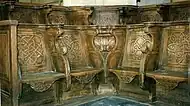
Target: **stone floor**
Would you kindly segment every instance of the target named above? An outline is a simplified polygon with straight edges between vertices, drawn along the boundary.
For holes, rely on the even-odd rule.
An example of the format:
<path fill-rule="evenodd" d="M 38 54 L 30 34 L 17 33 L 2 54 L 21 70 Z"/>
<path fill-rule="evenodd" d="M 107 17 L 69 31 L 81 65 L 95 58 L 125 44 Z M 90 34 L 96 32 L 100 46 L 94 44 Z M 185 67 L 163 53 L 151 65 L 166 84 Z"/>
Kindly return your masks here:
<path fill-rule="evenodd" d="M 173 105 L 172 105 L 161 102 L 158 101 L 153 103 L 143 102 L 139 101 L 141 100 L 135 100 L 137 99 L 121 96 L 117 96 L 107 95 L 105 96 L 88 96 L 80 98 L 76 98 L 71 100 L 64 101 L 66 102 L 62 105 L 58 105 L 61 106 L 175 106 Z M 52 105 L 47 105 L 50 106 Z"/>

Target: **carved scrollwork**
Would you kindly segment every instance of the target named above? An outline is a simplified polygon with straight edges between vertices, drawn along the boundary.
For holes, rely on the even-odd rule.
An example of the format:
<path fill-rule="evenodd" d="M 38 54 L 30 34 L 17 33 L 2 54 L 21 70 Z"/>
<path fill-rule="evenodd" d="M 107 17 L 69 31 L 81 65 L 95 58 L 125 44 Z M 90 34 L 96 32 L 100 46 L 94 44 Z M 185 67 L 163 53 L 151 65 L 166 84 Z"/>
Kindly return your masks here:
<path fill-rule="evenodd" d="M 137 74 L 132 73 L 128 72 L 120 71 L 112 71 L 119 79 L 125 83 L 130 83 L 134 80 L 137 75 Z"/>
<path fill-rule="evenodd" d="M 159 87 L 163 88 L 165 91 L 170 91 L 176 88 L 177 87 L 179 82 L 175 80 L 168 79 L 164 78 L 165 79 L 158 79 L 156 80 Z"/>
<path fill-rule="evenodd" d="M 79 76 L 75 76 L 75 80 L 76 78 L 80 83 L 84 84 L 82 83 L 88 83 L 92 81 L 96 74 L 87 74 L 85 75 Z"/>
<path fill-rule="evenodd" d="M 145 11 L 147 12 L 143 12 L 141 16 L 141 22 L 152 22 L 150 21 L 155 22 L 161 22 L 163 20 L 162 16 L 157 12 L 159 11 Z"/>
<path fill-rule="evenodd" d="M 84 47 L 82 49 L 81 44 L 82 46 L 81 42 L 82 40 L 80 39 L 82 39 L 80 34 L 77 32 L 72 32 L 68 31 L 67 33 L 66 31 L 64 32 L 63 33 L 58 35 L 59 37 L 57 39 L 57 43 L 59 46 L 59 48 L 57 48 L 62 50 L 60 50 L 64 55 L 66 52 L 66 56 L 68 57 L 71 67 L 72 66 L 71 68 L 79 66 L 86 66 L 86 62 L 85 64 L 83 57 L 84 59 L 83 55 L 84 57 L 83 51 L 82 51 Z M 61 28 L 60 30 L 62 30 Z"/>
<path fill-rule="evenodd" d="M 106 36 L 103 36 L 105 37 L 99 36 L 95 37 L 94 41 L 94 45 L 101 51 L 107 51 L 105 50 L 109 51 L 114 48 L 114 46 L 116 42 L 115 41 L 115 37 L 110 35 Z"/>
<path fill-rule="evenodd" d="M 190 48 L 189 50 L 190 44 L 190 38 L 188 33 L 189 33 L 188 31 L 189 29 L 185 27 L 181 26 L 182 27 L 178 26 L 174 26 L 176 27 L 171 27 L 170 31 L 168 33 L 168 42 L 167 44 L 168 48 L 167 46 L 168 58 L 168 65 L 173 67 L 182 67 L 178 69 L 176 68 L 176 70 L 183 71 L 185 71 L 181 68 L 183 68 L 187 69 L 188 61 L 188 56 L 190 56 Z M 179 29 L 181 30 L 178 30 Z"/>
<path fill-rule="evenodd" d="M 106 51 L 110 51 L 115 47 L 116 43 L 116 39 L 112 32 L 112 28 L 108 27 L 106 30 L 106 28 L 102 28 L 101 27 L 97 28 L 97 36 L 94 37 L 94 44 L 98 50 L 102 52 Z"/>
<path fill-rule="evenodd" d="M 170 20 L 173 21 L 186 20 L 188 20 L 189 14 L 190 16 L 189 7 L 185 7 L 181 8 L 177 7 L 175 8 L 169 8 L 171 9 L 170 16 Z"/>
<path fill-rule="evenodd" d="M 98 25 L 111 25 L 115 24 L 113 25 L 119 24 L 119 20 L 120 22 L 119 17 L 119 9 L 117 10 L 118 9 L 109 8 L 111 9 L 107 11 L 107 10 L 104 9 L 106 8 L 95 8 L 95 10 L 93 11 L 95 11 L 93 15 L 94 15 L 93 20 L 93 24 Z"/>
<path fill-rule="evenodd" d="M 131 36 L 130 35 L 128 46 L 125 46 L 125 50 L 128 50 L 124 52 L 128 52 L 128 54 L 126 55 L 124 55 L 123 64 L 121 65 L 128 67 L 134 66 L 135 67 L 139 67 L 140 65 L 140 61 L 143 55 L 142 50 L 143 52 L 143 48 L 145 50 L 146 48 L 151 46 L 152 45 L 152 41 L 150 36 L 146 33 L 145 32 L 143 28 L 139 28 L 141 29 L 134 29 L 130 31 L 132 33 L 130 34 L 135 36 Z M 129 62 L 126 62 L 127 61 Z"/>
<path fill-rule="evenodd" d="M 32 9 L 27 9 L 15 8 L 12 12 L 11 10 L 10 16 L 12 20 L 18 20 L 18 22 L 23 23 L 36 23 L 34 24 L 39 23 L 43 23 L 43 21 L 39 21 L 41 20 L 39 18 L 41 14 L 40 11 L 36 11 Z"/>
<path fill-rule="evenodd" d="M 37 92 L 42 92 L 48 90 L 52 85 L 55 81 L 28 81 L 30 82 L 26 82 L 26 84 L 29 84 L 33 90 L 35 90 Z"/>
<path fill-rule="evenodd" d="M 121 76 L 121 80 L 125 83 L 131 83 L 134 79 L 136 75 L 128 75 L 126 76 Z"/>

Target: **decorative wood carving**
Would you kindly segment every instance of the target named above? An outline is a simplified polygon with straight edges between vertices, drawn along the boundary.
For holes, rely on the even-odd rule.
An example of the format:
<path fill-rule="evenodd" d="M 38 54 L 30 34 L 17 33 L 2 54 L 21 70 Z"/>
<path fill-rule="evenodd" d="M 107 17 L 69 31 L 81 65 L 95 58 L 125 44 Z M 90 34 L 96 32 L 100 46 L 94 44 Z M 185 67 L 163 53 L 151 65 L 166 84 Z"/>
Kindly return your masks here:
<path fill-rule="evenodd" d="M 126 50 L 124 56 L 122 66 L 125 67 L 139 67 L 142 54 L 141 49 L 142 51 L 142 48 L 146 47 L 147 44 L 151 44 L 151 40 L 149 36 L 144 32 L 144 28 L 137 28 L 135 29 L 130 29 L 129 32 L 130 33 L 128 36 L 126 43 L 125 50 Z M 129 36 L 129 35 L 133 35 L 131 36 Z"/>
<path fill-rule="evenodd" d="M 44 38 L 43 31 L 39 29 L 24 29 L 20 28 L 19 30 L 18 28 L 18 56 L 19 64 L 21 65 L 21 69 L 23 73 L 34 72 L 42 72 L 47 71 L 46 67 L 45 67 L 47 64 L 46 60 L 47 60 L 45 55 L 45 51 L 44 50 L 45 46 L 43 42 L 44 42 Z"/>
<path fill-rule="evenodd" d="M 68 8 L 64 8 L 63 6 L 63 8 L 57 7 L 58 8 L 54 7 L 50 7 L 52 8 L 48 8 L 47 11 L 47 23 L 50 24 L 59 24 L 57 23 L 65 24 L 69 24 L 69 20 L 67 16 L 69 11 L 69 9 Z"/>
<path fill-rule="evenodd" d="M 170 19 L 169 20 L 173 21 L 188 20 L 190 13 L 189 9 L 190 10 L 188 2 L 187 4 L 178 5 L 174 6 L 176 5 L 170 7 L 169 13 L 169 17 Z"/>
<path fill-rule="evenodd" d="M 161 61 L 165 62 L 163 64 L 166 70 L 171 71 L 180 71 L 185 72 L 187 71 L 188 63 L 188 56 L 190 55 L 189 52 L 190 51 L 189 48 L 190 45 L 189 44 L 189 26 L 185 23 L 181 25 L 176 25 L 174 22 L 174 24 L 169 26 L 165 28 L 164 29 L 163 34 L 166 36 L 162 38 L 163 42 L 163 46 L 167 46 L 167 48 L 163 48 L 163 58 L 165 58 L 165 59 Z"/>
<path fill-rule="evenodd" d="M 109 7 L 95 7 L 93 11 L 92 18 L 92 24 L 97 25 L 116 25 L 120 23 L 120 15 L 119 11 L 120 12 L 119 8 Z"/>
<path fill-rule="evenodd" d="M 123 55 L 126 37 L 126 28 L 124 27 L 119 27 L 114 29 L 113 28 L 113 33 L 115 36 L 116 42 L 115 46 L 110 52 L 108 56 L 108 68 L 111 69 L 119 67 L 121 64 L 121 62 Z"/>
<path fill-rule="evenodd" d="M 8 15 L 9 19 L 14 20 L 18 20 L 18 22 L 23 23 L 29 23 L 40 24 L 44 24 L 45 22 L 44 8 L 43 6 L 38 5 L 34 6 L 23 4 L 19 4 L 15 3 L 14 5 L 14 3 L 12 4 L 7 5 L 9 6 L 9 10 L 7 10 L 7 13 L 8 11 L 10 16 L 9 17 Z"/>
<path fill-rule="evenodd" d="M 88 65 L 88 57 L 85 56 L 88 56 L 84 53 L 86 53 L 85 51 L 86 47 L 82 45 L 85 45 L 85 42 L 82 43 L 83 39 L 84 39 L 82 35 L 76 30 L 67 30 L 59 29 L 63 31 L 64 32 L 60 35 L 59 36 L 59 40 L 60 38 L 59 42 L 60 46 L 64 46 L 66 47 L 68 52 L 67 52 L 66 56 L 67 56 L 71 65 L 70 64 L 71 68 L 72 69 L 76 69 L 80 67 L 87 67 Z M 87 58 L 84 58 L 85 57 Z"/>
<path fill-rule="evenodd" d="M 159 22 L 163 21 L 163 17 L 161 15 L 158 11 L 159 10 L 154 10 L 156 11 L 145 11 L 141 13 L 141 22 Z"/>
<path fill-rule="evenodd" d="M 33 90 L 35 90 L 37 92 L 42 92 L 47 90 L 51 87 L 54 82 L 55 81 L 28 81 L 30 82 L 26 82 L 26 84 L 29 84 Z"/>
<path fill-rule="evenodd" d="M 79 76 L 75 76 L 75 80 L 76 78 L 81 84 L 85 84 L 83 83 L 87 84 L 91 82 L 92 82 L 92 81 L 94 78 L 96 74 L 90 74 L 86 73 L 85 75 Z"/>
<path fill-rule="evenodd" d="M 138 73 L 139 72 L 134 72 L 122 70 L 117 70 L 113 71 L 115 70 L 109 70 L 112 72 L 123 82 L 126 83 L 131 83 L 137 75 Z"/>

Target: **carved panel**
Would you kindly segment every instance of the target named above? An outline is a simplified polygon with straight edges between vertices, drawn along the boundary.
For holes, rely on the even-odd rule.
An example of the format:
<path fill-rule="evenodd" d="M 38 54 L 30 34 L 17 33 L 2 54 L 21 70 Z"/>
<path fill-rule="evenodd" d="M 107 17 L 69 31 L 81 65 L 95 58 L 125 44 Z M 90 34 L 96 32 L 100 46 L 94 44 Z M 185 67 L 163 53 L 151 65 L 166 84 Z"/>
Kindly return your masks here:
<path fill-rule="evenodd" d="M 89 56 L 90 62 L 91 63 L 93 67 L 98 68 L 102 67 L 102 60 L 101 55 L 98 50 L 97 52 L 95 47 L 94 46 L 94 42 L 93 44 L 94 40 L 93 42 L 94 36 L 96 36 L 96 30 L 90 29 L 92 30 L 89 30 L 85 31 L 85 34 L 89 36 L 87 37 L 86 38 L 87 44 Z"/>
<path fill-rule="evenodd" d="M 113 72 L 119 79 L 121 81 L 125 83 L 131 83 L 137 75 L 138 73 L 128 71 L 118 70 L 113 70 L 115 71 L 111 70 L 111 72 Z"/>
<path fill-rule="evenodd" d="M 10 19 L 13 20 L 18 20 L 19 23 L 31 23 L 40 24 L 44 24 L 45 22 L 45 17 L 42 13 L 42 10 L 38 9 L 34 9 L 30 8 L 26 7 L 28 8 L 23 8 L 24 6 L 22 7 L 16 7 L 11 11 L 10 12 Z"/>
<path fill-rule="evenodd" d="M 139 23 L 140 20 L 137 14 L 139 14 L 138 8 L 136 7 L 129 8 L 127 7 L 125 8 L 124 8 L 121 15 L 122 17 L 121 16 L 122 20 L 121 19 L 119 20 L 124 21 L 122 23 L 126 24 L 135 23 Z"/>
<path fill-rule="evenodd" d="M 68 16 L 70 18 L 68 18 L 70 22 L 70 25 L 89 25 L 90 24 L 89 21 L 89 15 L 91 14 L 91 10 L 87 7 L 70 7 L 72 11 L 73 12 L 70 12 Z"/>
<path fill-rule="evenodd" d="M 76 79 L 82 84 L 87 83 L 85 84 L 92 82 L 92 81 L 94 78 L 96 74 L 95 73 L 91 74 L 87 73 L 87 74 L 80 76 L 75 76 L 75 80 Z"/>
<path fill-rule="evenodd" d="M 76 68 L 74 69 L 78 68 L 83 67 L 83 68 L 88 66 L 88 58 L 86 52 L 86 48 L 85 46 L 86 42 L 84 40 L 83 36 L 76 30 L 63 30 L 63 33 L 57 37 L 56 43 L 57 41 L 60 47 L 65 46 L 67 48 L 67 52 L 66 56 L 68 57 L 70 64 L 71 68 Z"/>
<path fill-rule="evenodd" d="M 189 26 L 185 25 L 181 26 L 182 25 L 178 26 L 171 26 L 165 29 L 164 32 L 165 36 L 168 36 L 164 38 L 165 45 L 167 45 L 167 48 L 164 48 L 166 52 L 165 52 L 164 56 L 166 57 L 165 63 L 166 67 L 170 68 L 170 71 L 183 71 L 187 70 L 188 62 L 189 61 L 188 59 L 190 55 L 190 48 L 189 50 L 190 44 L 190 39 L 189 30 Z"/>
<path fill-rule="evenodd" d="M 151 44 L 151 40 L 150 36 L 149 36 L 145 33 L 143 28 L 136 28 L 138 29 L 133 29 L 129 30 L 129 34 L 127 35 L 127 39 L 126 43 L 127 42 L 125 46 L 124 56 L 122 64 L 123 67 L 139 67 L 140 63 L 140 60 L 142 56 L 142 54 L 141 50 L 145 48 L 146 48 L 146 46 Z"/>
<path fill-rule="evenodd" d="M 189 6 L 187 7 L 183 7 L 182 5 L 179 7 L 172 7 L 171 6 L 170 11 L 169 15 L 170 13 L 169 17 L 170 15 L 170 20 L 173 21 L 187 20 L 188 20 L 190 14 L 190 10 Z"/>
<path fill-rule="evenodd" d="M 2 89 L 6 91 L 10 89 L 9 86 L 9 79 L 10 71 L 9 66 L 10 68 L 9 64 L 10 66 L 9 61 L 10 63 L 9 58 L 9 48 L 8 50 L 9 46 L 9 30 L 8 32 L 7 27 L 3 26 L 5 27 L 0 27 L 0 79 L 1 87 L 0 89 Z"/>
<path fill-rule="evenodd" d="M 154 10 L 156 11 L 146 11 L 141 13 L 141 22 L 161 22 L 163 20 L 161 15 L 162 14 L 158 13 L 158 11 Z"/>
<path fill-rule="evenodd" d="M 119 16 L 120 16 L 119 13 L 119 9 L 108 7 L 104 7 L 100 8 L 102 7 L 97 8 L 99 7 L 95 8 L 92 18 L 93 21 L 92 22 L 93 24 L 98 25 L 114 25 L 119 24 L 120 21 Z M 108 10 L 104 8 L 109 8 L 109 10 Z"/>
<path fill-rule="evenodd" d="M 42 30 L 35 28 L 19 28 L 18 31 L 18 61 L 21 67 L 23 73 L 28 72 L 37 72 L 48 71 L 46 70 L 45 69 L 47 64 L 46 60 L 46 54 L 45 50 L 44 39 L 43 30 Z"/>
<path fill-rule="evenodd" d="M 179 81 L 172 80 L 170 79 L 165 78 L 161 79 L 158 79 L 157 82 L 157 86 L 161 87 L 162 89 L 166 91 L 170 91 L 174 89 L 178 86 L 179 82 Z"/>
<path fill-rule="evenodd" d="M 118 29 L 113 30 L 113 32 L 116 38 L 116 44 L 114 48 L 110 53 L 108 57 L 108 68 L 115 68 L 119 66 L 117 65 L 121 65 L 121 62 L 123 55 L 125 43 L 126 33 L 126 29 L 122 27 L 118 27 Z"/>
<path fill-rule="evenodd" d="M 53 10 L 49 12 L 47 16 L 48 23 L 51 24 L 60 23 L 65 24 L 69 24 L 69 22 L 67 18 L 67 13 L 64 11 L 57 10 Z"/>

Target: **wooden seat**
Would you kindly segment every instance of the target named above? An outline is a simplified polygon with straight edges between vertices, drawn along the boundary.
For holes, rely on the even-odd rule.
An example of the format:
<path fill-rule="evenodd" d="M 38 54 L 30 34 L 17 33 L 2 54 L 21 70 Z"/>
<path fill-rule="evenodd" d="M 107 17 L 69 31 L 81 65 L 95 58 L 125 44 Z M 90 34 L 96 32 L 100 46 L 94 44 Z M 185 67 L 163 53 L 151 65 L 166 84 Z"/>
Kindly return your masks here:
<path fill-rule="evenodd" d="M 166 71 L 167 72 L 163 71 L 155 71 L 153 72 L 148 72 L 147 71 L 146 76 L 155 78 L 156 79 L 163 79 L 174 80 L 178 82 L 178 81 L 181 82 L 189 80 L 188 79 L 188 75 L 186 71 L 186 73 L 184 72 L 180 72 Z"/>
<path fill-rule="evenodd" d="M 46 81 L 57 80 L 61 78 L 65 78 L 65 74 L 64 73 L 60 73 L 53 71 L 49 72 L 46 72 L 36 73 L 24 75 L 22 77 L 22 82 L 25 83 L 29 82 L 30 81 L 42 81 L 40 80 Z"/>
<path fill-rule="evenodd" d="M 49 33 L 47 33 L 50 39 L 54 39 L 55 44 L 52 46 L 52 50 L 53 52 L 53 47 L 56 47 L 56 57 L 55 61 L 57 61 L 57 70 L 62 71 L 68 72 L 66 76 L 67 82 L 68 85 L 70 89 L 69 92 L 73 92 L 74 87 L 72 86 L 77 83 L 81 83 L 80 85 L 85 84 L 83 83 L 87 84 L 91 83 L 94 78 L 96 74 L 97 74 L 102 70 L 99 68 L 94 66 L 91 61 L 88 49 L 89 46 L 87 42 L 89 41 L 90 43 L 90 38 L 87 38 L 87 34 L 86 34 L 83 32 L 87 29 L 83 29 L 83 27 L 70 26 L 64 25 L 63 27 L 60 23 L 60 25 L 51 25 L 51 27 L 46 31 Z M 66 67 L 62 66 L 64 63 Z M 64 56 L 64 59 L 61 58 Z M 72 81 L 75 80 L 77 81 Z"/>
<path fill-rule="evenodd" d="M 4 21 L 0 22 L 0 26 L 1 24 L 3 27 L 7 27 L 2 30 L 6 32 L 10 31 L 12 33 L 5 33 L 6 37 L 2 39 L 7 43 L 5 43 L 4 48 L 5 50 L 2 49 L 7 55 L 4 55 L 7 62 L 10 58 L 9 65 L 4 65 L 7 67 L 4 67 L 6 75 L 9 75 L 8 78 L 10 86 L 9 91 L 11 95 L 11 101 L 12 99 L 11 105 L 13 106 L 17 106 L 22 104 L 19 104 L 19 99 L 24 99 L 22 98 L 23 88 L 24 84 L 28 84 L 34 91 L 38 92 L 42 92 L 46 91 L 55 84 L 55 88 L 53 87 L 54 92 L 55 90 L 55 99 L 56 103 L 60 103 L 60 101 L 62 93 L 62 89 L 58 87 L 61 86 L 59 82 L 65 83 L 63 82 L 67 80 L 60 80 L 66 78 L 66 73 L 64 72 L 59 72 L 55 67 L 55 65 L 51 56 L 47 44 L 49 44 L 45 33 L 45 27 L 42 25 L 24 24 L 20 24 L 16 21 L 7 20 L 9 21 Z M 6 38 L 11 38 L 11 40 L 10 40 Z M 10 50 L 10 52 L 5 52 L 6 51 L 7 51 Z M 11 45 L 12 46 L 7 46 L 7 45 Z"/>

